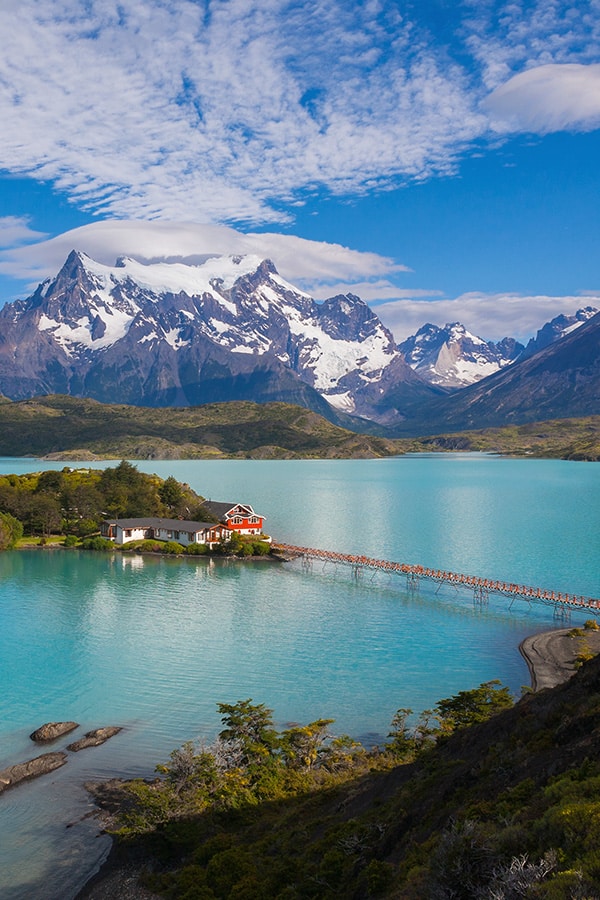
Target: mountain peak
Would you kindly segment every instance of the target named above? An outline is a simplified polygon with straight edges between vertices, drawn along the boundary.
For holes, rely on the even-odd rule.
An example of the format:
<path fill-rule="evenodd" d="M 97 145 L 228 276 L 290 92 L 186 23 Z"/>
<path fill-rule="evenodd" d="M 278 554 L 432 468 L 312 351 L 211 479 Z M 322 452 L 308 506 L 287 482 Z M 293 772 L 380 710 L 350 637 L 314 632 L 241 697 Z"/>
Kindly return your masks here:
<path fill-rule="evenodd" d="M 406 397 L 415 385 L 421 397 L 432 392 L 406 365 L 391 335 L 368 305 L 352 294 L 330 298 L 321 304 L 280 277 L 272 260 L 253 255 L 206 256 L 193 266 L 180 261 L 145 262 L 121 255 L 111 267 L 73 249 L 55 279 L 19 305 L 9 304 L 0 315 L 0 392 L 16 399 L 36 393 L 57 392 L 140 405 L 187 405 L 236 399 L 296 401 L 336 418 L 331 407 L 350 414 L 386 421 L 399 415 L 397 384 L 408 383 Z M 28 380 L 18 373 L 13 356 L 2 358 L 4 349 L 28 345 Z M 1 334 L 4 328 L 12 329 L 9 341 Z M 393 388 L 397 392 L 390 404 L 386 398 Z"/>
<path fill-rule="evenodd" d="M 512 362 L 523 348 L 519 343 L 509 344 L 488 342 L 469 332 L 461 322 L 453 322 L 441 327 L 428 323 L 415 334 L 399 344 L 399 348 L 404 355 L 411 368 L 432 384 L 452 388 L 460 388 L 480 380 Z"/>
<path fill-rule="evenodd" d="M 598 313 L 598 309 L 592 306 L 587 306 L 579 309 L 572 315 L 560 314 L 544 324 L 537 332 L 536 337 L 530 339 L 523 353 L 523 359 L 531 356 L 575 330 Z"/>

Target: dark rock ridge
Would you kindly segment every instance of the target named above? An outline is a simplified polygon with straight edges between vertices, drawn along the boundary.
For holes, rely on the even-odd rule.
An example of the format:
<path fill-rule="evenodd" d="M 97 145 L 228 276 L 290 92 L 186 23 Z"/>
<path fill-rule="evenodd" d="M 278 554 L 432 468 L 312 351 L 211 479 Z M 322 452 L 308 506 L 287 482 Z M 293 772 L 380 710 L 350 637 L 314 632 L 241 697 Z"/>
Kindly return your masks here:
<path fill-rule="evenodd" d="M 11 766 L 0 771 L 0 793 L 27 780 L 33 779 L 50 772 L 64 765 L 67 761 L 67 754 L 63 752 L 54 752 L 41 755 L 25 762 Z"/>
<path fill-rule="evenodd" d="M 78 723 L 71 721 L 66 722 L 56 722 L 46 723 L 38 728 L 30 735 L 30 739 L 35 742 L 47 742 L 52 741 L 63 735 L 67 734 L 79 727 Z"/>
<path fill-rule="evenodd" d="M 440 393 L 414 373 L 396 347 L 394 339 L 367 304 L 352 294 L 335 296 L 320 304 L 282 279 L 271 262 L 257 257 L 222 257 L 207 260 L 202 266 L 156 264 L 147 266 L 125 258 L 113 267 L 101 265 L 73 250 L 57 277 L 41 284 L 29 299 L 5 305 L 0 312 L 0 392 L 13 400 L 56 393 L 141 406 L 185 406 L 232 400 L 283 401 L 307 407 L 342 425 L 347 415 L 383 422 L 401 420 L 416 405 Z"/>
<path fill-rule="evenodd" d="M 121 731 L 122 727 L 112 726 L 95 729 L 86 733 L 84 737 L 68 745 L 66 749 L 72 752 L 77 752 L 84 749 L 101 745 Z"/>

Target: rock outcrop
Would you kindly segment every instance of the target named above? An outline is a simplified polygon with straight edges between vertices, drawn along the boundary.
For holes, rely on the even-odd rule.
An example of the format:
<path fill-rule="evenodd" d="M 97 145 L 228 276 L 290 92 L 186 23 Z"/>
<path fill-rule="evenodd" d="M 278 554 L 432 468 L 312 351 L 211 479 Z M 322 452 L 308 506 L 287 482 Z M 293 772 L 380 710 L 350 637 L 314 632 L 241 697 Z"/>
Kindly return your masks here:
<path fill-rule="evenodd" d="M 54 722 L 46 723 L 38 728 L 30 735 L 30 739 L 35 742 L 50 742 L 70 732 L 79 727 L 79 723 L 71 721 L 65 722 Z"/>
<path fill-rule="evenodd" d="M 67 754 L 63 752 L 54 752 L 41 755 L 25 762 L 11 766 L 0 771 L 0 793 L 24 781 L 32 779 L 48 773 L 64 765 L 67 761 Z"/>
<path fill-rule="evenodd" d="M 67 750 L 75 752 L 91 747 L 99 746 L 121 731 L 122 727 L 112 726 L 94 729 L 89 732 L 82 738 L 68 745 Z"/>

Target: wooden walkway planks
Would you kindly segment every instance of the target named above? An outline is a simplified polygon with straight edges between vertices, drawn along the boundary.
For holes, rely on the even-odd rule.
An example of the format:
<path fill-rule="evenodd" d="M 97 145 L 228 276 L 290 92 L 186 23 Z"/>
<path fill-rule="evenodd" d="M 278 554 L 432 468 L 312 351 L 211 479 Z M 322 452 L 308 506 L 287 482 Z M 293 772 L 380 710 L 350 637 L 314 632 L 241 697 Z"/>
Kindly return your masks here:
<path fill-rule="evenodd" d="M 553 591 L 546 589 L 489 579 L 452 572 L 437 570 L 421 566 L 376 559 L 364 556 L 347 554 L 274 542 L 271 548 L 288 556 L 328 561 L 360 568 L 365 568 L 399 574 L 403 574 L 411 578 L 425 578 L 433 580 L 441 584 L 464 585 L 473 589 L 476 595 L 480 598 L 489 593 L 496 593 L 511 597 L 518 597 L 531 601 L 537 601 L 567 608 L 588 610 L 595 614 L 600 614 L 600 599 Z"/>

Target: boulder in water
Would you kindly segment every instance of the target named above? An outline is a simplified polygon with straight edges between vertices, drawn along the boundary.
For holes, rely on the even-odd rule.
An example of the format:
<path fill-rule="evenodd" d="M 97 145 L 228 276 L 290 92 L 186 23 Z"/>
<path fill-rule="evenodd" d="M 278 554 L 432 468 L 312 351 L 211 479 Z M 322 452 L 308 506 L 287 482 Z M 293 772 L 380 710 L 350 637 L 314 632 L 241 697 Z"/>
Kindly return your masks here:
<path fill-rule="evenodd" d="M 72 743 L 67 746 L 67 750 L 74 752 L 90 747 L 99 746 L 122 730 L 122 728 L 117 726 L 111 726 L 107 727 L 99 728 L 89 732 L 82 738 L 77 741 Z"/>
<path fill-rule="evenodd" d="M 78 722 L 68 721 L 66 722 L 54 722 L 46 723 L 38 728 L 30 735 L 30 739 L 35 742 L 47 742 L 52 741 L 70 732 L 79 726 Z"/>
<path fill-rule="evenodd" d="M 0 793 L 24 781 L 32 779 L 48 773 L 64 765 L 67 761 L 67 754 L 63 752 L 55 752 L 41 755 L 28 761 L 11 766 L 0 771 Z"/>

